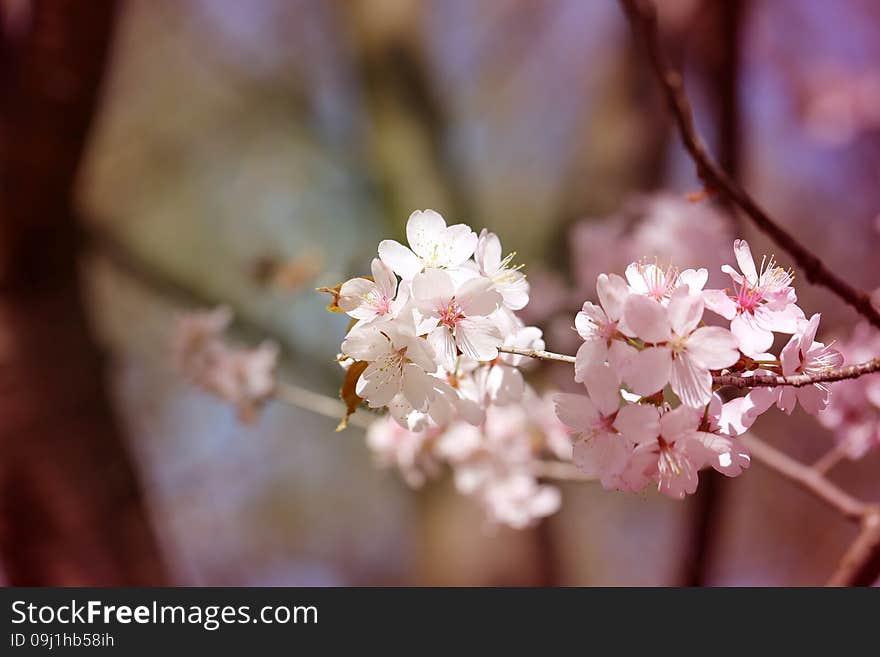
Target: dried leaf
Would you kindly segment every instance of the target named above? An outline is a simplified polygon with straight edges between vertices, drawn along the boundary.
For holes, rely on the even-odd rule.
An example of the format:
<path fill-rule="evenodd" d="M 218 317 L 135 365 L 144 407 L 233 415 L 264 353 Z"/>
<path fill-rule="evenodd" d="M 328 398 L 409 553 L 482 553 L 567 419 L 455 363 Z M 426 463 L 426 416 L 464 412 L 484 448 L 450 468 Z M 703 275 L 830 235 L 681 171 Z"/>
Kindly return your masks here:
<path fill-rule="evenodd" d="M 356 385 L 359 378 L 368 365 L 367 361 L 355 361 L 348 369 L 342 386 L 340 390 L 340 397 L 346 406 L 346 413 L 335 430 L 340 432 L 347 427 L 349 419 L 363 401 L 363 399 L 356 394 Z"/>
<path fill-rule="evenodd" d="M 330 294 L 332 298 L 331 302 L 326 307 L 327 311 L 339 313 L 345 313 L 339 306 L 338 303 L 340 295 L 340 291 L 343 284 L 342 282 L 334 287 L 320 287 L 315 290 L 319 292 Z"/>

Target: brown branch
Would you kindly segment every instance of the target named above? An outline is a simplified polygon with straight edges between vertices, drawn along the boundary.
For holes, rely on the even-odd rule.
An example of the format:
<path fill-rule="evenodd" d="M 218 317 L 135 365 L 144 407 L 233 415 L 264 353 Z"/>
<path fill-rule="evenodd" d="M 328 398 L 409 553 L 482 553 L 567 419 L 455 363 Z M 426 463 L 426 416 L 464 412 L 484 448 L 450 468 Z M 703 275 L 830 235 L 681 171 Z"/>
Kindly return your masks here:
<path fill-rule="evenodd" d="M 720 167 L 715 163 L 699 136 L 694 125 L 692 109 L 684 88 L 682 75 L 668 63 L 659 44 L 656 6 L 649 0 L 620 0 L 637 38 L 642 41 L 652 68 L 665 96 L 676 123 L 685 147 L 693 160 L 699 177 L 708 188 L 740 208 L 757 227 L 790 255 L 809 281 L 827 288 L 876 326 L 880 328 L 880 310 L 874 307 L 868 294 L 852 285 L 829 268 L 813 252 L 796 240 L 794 236 L 772 219 L 765 210 Z"/>
<path fill-rule="evenodd" d="M 855 378 L 880 371 L 880 357 L 873 360 L 857 364 L 843 366 L 816 373 L 785 376 L 756 374 L 751 376 L 743 376 L 732 374 L 713 376 L 714 385 L 742 388 L 787 386 L 794 387 L 802 387 L 813 384 L 822 383 L 827 383 Z"/>
<path fill-rule="evenodd" d="M 860 532 L 844 555 L 837 569 L 827 582 L 827 586 L 870 586 L 874 584 L 880 575 L 880 506 L 873 506 L 862 517 Z"/>
<path fill-rule="evenodd" d="M 739 437 L 739 441 L 748 448 L 752 457 L 785 477 L 802 488 L 810 492 L 852 521 L 860 521 L 871 507 L 840 488 L 815 469 L 799 462 L 761 440 L 747 434 Z"/>
<path fill-rule="evenodd" d="M 873 373 L 880 372 L 880 357 L 867 362 L 833 368 L 817 373 L 786 376 L 774 375 L 760 375 L 744 376 L 737 374 L 726 374 L 713 376 L 713 385 L 739 388 L 772 387 L 782 386 L 799 387 L 820 383 L 828 383 L 848 379 L 852 379 Z M 502 346 L 498 348 L 499 352 L 557 362 L 574 363 L 576 359 L 572 356 L 541 350 L 525 349 Z"/>
<path fill-rule="evenodd" d="M 575 357 L 542 350 L 525 349 L 503 346 L 498 347 L 499 352 L 523 356 L 543 360 L 562 362 L 571 364 L 575 364 Z"/>
<path fill-rule="evenodd" d="M 346 416 L 347 410 L 346 406 L 341 400 L 289 383 L 277 382 L 274 397 L 279 401 L 337 421 Z M 368 428 L 378 416 L 373 416 L 361 410 L 349 417 L 348 424 L 364 429 Z"/>

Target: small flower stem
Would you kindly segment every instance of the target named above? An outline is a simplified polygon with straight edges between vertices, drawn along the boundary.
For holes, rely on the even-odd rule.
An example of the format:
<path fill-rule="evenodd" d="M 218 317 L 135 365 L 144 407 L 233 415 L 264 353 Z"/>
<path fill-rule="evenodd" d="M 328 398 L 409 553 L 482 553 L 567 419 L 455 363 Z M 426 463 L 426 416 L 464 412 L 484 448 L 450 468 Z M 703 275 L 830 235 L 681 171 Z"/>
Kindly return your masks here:
<path fill-rule="evenodd" d="M 537 359 L 575 364 L 575 356 L 570 356 L 542 350 L 524 349 L 511 347 L 501 346 L 497 348 L 499 352 L 523 356 Z"/>

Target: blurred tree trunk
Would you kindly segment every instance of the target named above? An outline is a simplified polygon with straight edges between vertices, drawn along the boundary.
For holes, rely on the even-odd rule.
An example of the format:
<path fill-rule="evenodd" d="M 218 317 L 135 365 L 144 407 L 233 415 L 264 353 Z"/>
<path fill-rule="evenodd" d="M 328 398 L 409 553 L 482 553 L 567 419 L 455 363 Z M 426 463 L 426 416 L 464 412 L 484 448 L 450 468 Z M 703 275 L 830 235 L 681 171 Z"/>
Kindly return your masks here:
<path fill-rule="evenodd" d="M 698 35 L 692 55 L 695 66 L 701 75 L 713 116 L 715 151 L 720 165 L 734 181 L 741 179 L 743 145 L 739 91 L 743 32 L 748 12 L 748 0 L 706 0 L 694 31 Z M 714 556 L 725 502 L 724 487 L 724 476 L 710 469 L 701 474 L 699 489 L 690 502 L 695 509 L 689 553 L 683 561 L 682 584 L 690 586 L 704 586 L 711 583 Z M 736 233 L 739 227 L 735 207 L 719 199 Z"/>
<path fill-rule="evenodd" d="M 110 0 L 46 0 L 5 6 L 25 8 L 11 16 L 7 11 L 3 27 L 0 114 L 0 341 L 0 556 L 8 583 L 20 585 L 111 585 L 158 584 L 166 578 L 138 482 L 113 414 L 103 379 L 104 367 L 97 347 L 90 335 L 78 283 L 77 262 L 78 239 L 72 203 L 73 182 L 94 110 L 116 9 Z"/>

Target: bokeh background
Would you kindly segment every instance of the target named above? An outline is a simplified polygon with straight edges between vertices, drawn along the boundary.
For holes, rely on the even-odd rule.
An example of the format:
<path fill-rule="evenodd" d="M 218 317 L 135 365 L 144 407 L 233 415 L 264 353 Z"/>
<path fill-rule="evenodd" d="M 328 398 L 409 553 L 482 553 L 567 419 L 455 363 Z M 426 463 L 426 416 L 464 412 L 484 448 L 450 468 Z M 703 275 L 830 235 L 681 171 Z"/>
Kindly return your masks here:
<path fill-rule="evenodd" d="M 347 325 L 313 289 L 365 272 L 380 238 L 399 237 L 411 210 L 432 207 L 452 221 L 490 227 L 525 266 L 535 291 L 528 319 L 544 327 L 550 349 L 572 351 L 571 318 L 609 255 L 597 236 L 609 217 L 634 216 L 659 191 L 689 212 L 685 195 L 700 188 L 618 4 L 612 0 L 349 0 L 128 0 L 124 3 L 2 0 L 3 30 L 3 286 L 0 292 L 2 563 L 7 582 L 20 584 L 343 585 L 413 584 L 474 585 L 807 585 L 826 580 L 856 529 L 758 464 L 735 481 L 707 477 L 696 496 L 682 503 L 651 495 L 611 494 L 592 484 L 565 484 L 563 509 L 531 531 L 487 530 L 479 508 L 442 479 L 414 493 L 393 472 L 375 468 L 360 428 L 335 434 L 333 419 L 274 402 L 251 427 L 237 423 L 234 410 L 183 383 L 172 369 L 168 343 L 176 314 L 225 302 L 237 312 L 236 338 L 249 344 L 270 336 L 283 346 L 282 378 L 333 397 L 342 377 L 332 362 Z M 684 71 L 701 132 L 719 158 L 776 217 L 850 280 L 867 289 L 880 287 L 880 5 L 868 0 L 662 0 L 663 47 Z M 755 433 L 807 462 L 831 447 L 830 433 L 799 411 L 791 418 L 767 412 Z M 824 337 L 847 336 L 857 318 L 835 298 L 801 280 L 797 293 L 807 313 L 822 312 Z M 833 478 L 866 498 L 880 494 L 880 457 L 840 464 Z M 723 243 L 735 234 L 773 250 L 746 222 L 717 207 Z M 545 368 L 536 380 L 565 386 L 565 373 Z"/>

